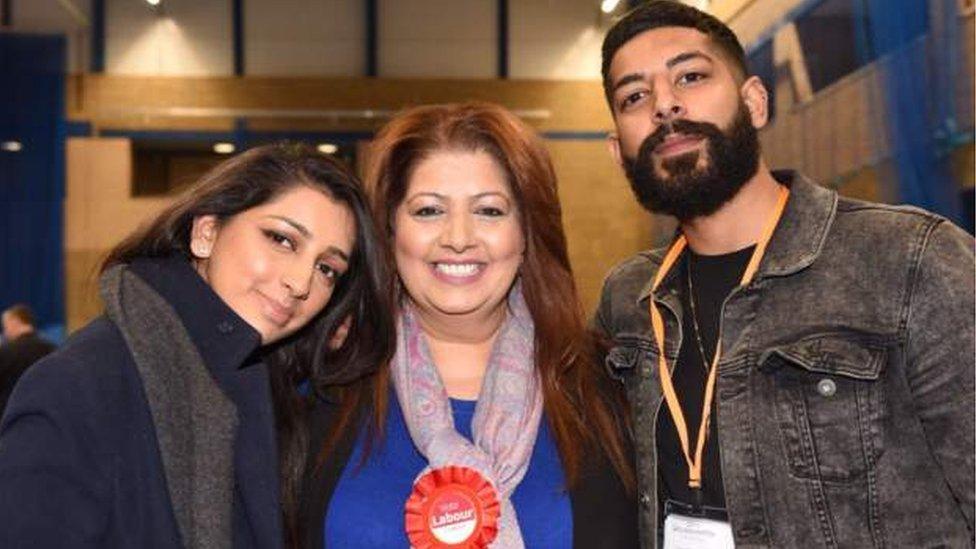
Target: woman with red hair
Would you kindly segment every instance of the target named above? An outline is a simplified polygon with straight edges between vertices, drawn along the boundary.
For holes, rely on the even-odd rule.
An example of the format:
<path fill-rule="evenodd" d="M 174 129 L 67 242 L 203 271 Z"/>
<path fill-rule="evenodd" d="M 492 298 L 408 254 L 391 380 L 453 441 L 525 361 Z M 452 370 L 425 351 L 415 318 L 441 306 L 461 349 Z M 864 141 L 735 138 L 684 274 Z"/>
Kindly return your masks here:
<path fill-rule="evenodd" d="M 514 115 L 497 105 L 473 103 L 414 108 L 395 117 L 378 135 L 370 151 L 366 182 L 368 196 L 396 267 L 399 311 L 397 350 L 393 360 L 375 376 L 335 391 L 332 399 L 320 401 L 310 447 L 318 451 L 311 457 L 300 521 L 294 523 L 306 545 L 341 547 L 465 546 L 474 547 L 629 547 L 637 544 L 630 449 L 616 387 L 603 374 L 596 342 L 586 328 L 568 258 L 554 170 L 540 138 Z"/>

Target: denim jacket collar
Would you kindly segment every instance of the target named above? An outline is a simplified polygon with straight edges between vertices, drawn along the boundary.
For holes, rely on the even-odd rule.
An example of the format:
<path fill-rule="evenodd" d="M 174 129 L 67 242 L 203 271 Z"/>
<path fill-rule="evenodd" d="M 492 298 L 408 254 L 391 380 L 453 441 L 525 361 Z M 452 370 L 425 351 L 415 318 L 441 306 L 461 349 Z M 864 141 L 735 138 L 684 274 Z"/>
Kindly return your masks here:
<path fill-rule="evenodd" d="M 807 267 L 819 256 L 837 209 L 838 197 L 836 192 L 818 185 L 796 171 L 790 170 L 776 170 L 771 173 L 776 180 L 790 188 L 790 197 L 782 217 L 777 226 L 755 277 L 756 281 L 769 277 L 790 275 Z M 662 298 L 674 277 L 676 270 L 671 270 L 657 291 L 657 298 Z M 651 278 L 638 295 L 638 303 L 645 301 L 651 294 L 653 283 Z M 649 253 L 650 259 L 659 266 L 668 248 L 662 248 Z"/>

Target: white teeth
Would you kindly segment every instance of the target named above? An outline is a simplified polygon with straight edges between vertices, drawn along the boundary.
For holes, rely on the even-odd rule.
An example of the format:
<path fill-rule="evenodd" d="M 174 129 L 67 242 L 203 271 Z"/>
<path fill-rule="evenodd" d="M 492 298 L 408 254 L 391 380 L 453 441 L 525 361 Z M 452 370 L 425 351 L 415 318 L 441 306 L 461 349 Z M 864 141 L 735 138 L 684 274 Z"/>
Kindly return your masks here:
<path fill-rule="evenodd" d="M 437 263 L 435 266 L 438 271 L 450 276 L 469 276 L 474 274 L 479 268 L 479 264 L 453 264 Z"/>

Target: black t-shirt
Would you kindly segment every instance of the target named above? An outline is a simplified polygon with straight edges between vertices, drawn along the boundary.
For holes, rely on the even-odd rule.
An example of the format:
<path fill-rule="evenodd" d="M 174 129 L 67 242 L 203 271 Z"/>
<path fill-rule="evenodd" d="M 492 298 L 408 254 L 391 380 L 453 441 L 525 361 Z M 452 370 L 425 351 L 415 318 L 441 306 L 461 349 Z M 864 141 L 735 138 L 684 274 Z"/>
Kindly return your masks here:
<path fill-rule="evenodd" d="M 720 324 L 721 307 L 726 297 L 739 283 L 755 247 L 751 247 L 728 254 L 709 256 L 697 255 L 688 248 L 679 266 L 682 312 L 682 340 L 677 363 L 673 370 L 672 379 L 689 431 L 690 450 L 694 456 L 701 416 L 707 373 L 715 350 Z M 673 420 L 666 403 L 662 402 L 656 425 L 659 490 L 659 513 L 663 514 L 664 502 L 669 499 L 689 504 L 696 503 L 688 484 L 688 469 Z M 702 473 L 702 503 L 707 506 L 725 508 L 725 496 L 723 487 L 717 438 L 717 424 L 716 411 L 714 407 L 704 450 Z M 689 261 L 691 284 L 695 300 L 694 315 L 689 300 Z M 693 319 L 697 319 L 697 327 L 707 362 L 703 359 Z"/>

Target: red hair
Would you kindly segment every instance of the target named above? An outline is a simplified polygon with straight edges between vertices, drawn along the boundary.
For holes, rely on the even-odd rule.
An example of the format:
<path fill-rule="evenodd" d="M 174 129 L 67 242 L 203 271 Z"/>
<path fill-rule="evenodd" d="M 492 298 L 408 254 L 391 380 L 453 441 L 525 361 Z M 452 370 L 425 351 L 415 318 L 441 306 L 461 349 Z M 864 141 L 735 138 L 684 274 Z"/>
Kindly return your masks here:
<path fill-rule="evenodd" d="M 535 325 L 536 367 L 542 381 L 545 409 L 570 486 L 579 478 L 584 454 L 594 448 L 603 451 L 625 485 L 632 486 L 633 475 L 624 440 L 624 421 L 616 411 L 620 408 L 619 399 L 600 389 L 607 386 L 597 361 L 597 343 L 586 324 L 572 274 L 562 222 L 555 171 L 541 138 L 515 115 L 500 106 L 487 103 L 466 103 L 417 107 L 399 114 L 380 131 L 369 150 L 364 186 L 380 231 L 388 245 L 393 241 L 392 217 L 404 198 L 413 168 L 435 152 L 488 152 L 503 170 L 518 206 L 526 245 L 520 273 L 524 296 Z M 372 383 L 373 423 L 374 430 L 380 434 L 388 405 L 389 369 L 383 367 Z"/>

